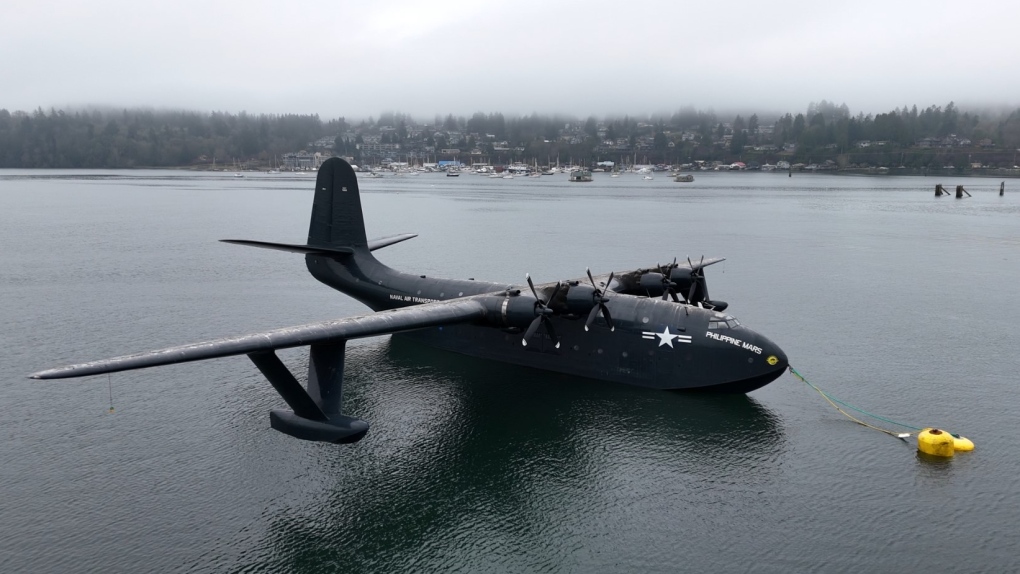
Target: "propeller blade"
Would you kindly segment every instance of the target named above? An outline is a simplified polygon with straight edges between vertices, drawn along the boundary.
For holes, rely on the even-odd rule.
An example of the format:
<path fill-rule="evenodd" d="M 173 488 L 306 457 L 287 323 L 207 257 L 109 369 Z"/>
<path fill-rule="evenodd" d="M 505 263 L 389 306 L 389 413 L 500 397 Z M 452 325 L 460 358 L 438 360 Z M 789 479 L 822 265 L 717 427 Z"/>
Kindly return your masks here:
<path fill-rule="evenodd" d="M 535 289 L 532 279 L 531 280 L 530 274 L 526 274 L 526 280 L 536 300 L 540 300 Z"/>
<path fill-rule="evenodd" d="M 609 326 L 611 331 L 615 331 L 615 326 L 613 322 L 608 308 L 604 304 L 600 304 L 600 308 L 606 321 Z"/>
<path fill-rule="evenodd" d="M 533 320 L 526 331 L 524 336 L 522 340 L 522 345 L 527 346 L 529 340 L 533 335 L 538 328 L 542 321 L 545 315 L 539 315 Z"/>
<path fill-rule="evenodd" d="M 554 347 L 559 350 L 560 347 L 560 343 L 557 337 L 551 321 L 549 318 L 543 315 L 541 318 L 545 325 L 548 334 L 555 344 Z"/>
<path fill-rule="evenodd" d="M 585 331 L 589 331 L 590 327 L 593 323 L 595 318 L 603 305 L 599 304 L 592 307 L 584 326 Z"/>
<path fill-rule="evenodd" d="M 543 304 L 547 306 L 551 304 L 560 290 L 562 286 L 561 282 L 557 281 L 557 282 L 552 294 L 549 299 Z"/>

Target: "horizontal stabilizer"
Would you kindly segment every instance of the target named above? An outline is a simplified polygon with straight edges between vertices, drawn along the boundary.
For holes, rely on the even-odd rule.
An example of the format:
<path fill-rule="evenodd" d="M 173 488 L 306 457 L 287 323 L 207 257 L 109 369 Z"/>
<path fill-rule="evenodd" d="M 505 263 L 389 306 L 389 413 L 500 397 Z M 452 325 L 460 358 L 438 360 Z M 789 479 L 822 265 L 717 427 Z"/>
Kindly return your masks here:
<path fill-rule="evenodd" d="M 486 312 L 484 307 L 475 297 L 417 305 L 363 315 L 216 340 L 46 370 L 30 375 L 33 379 L 50 379 L 80 377 L 237 355 L 269 351 L 394 333 L 439 326 L 470 322 L 483 318 Z"/>
<path fill-rule="evenodd" d="M 370 251 L 372 251 L 410 239 L 417 237 L 417 234 L 404 233 L 406 234 L 400 234 L 373 239 L 368 241 L 368 247 Z"/>
<path fill-rule="evenodd" d="M 299 253 L 332 256 L 344 256 L 353 254 L 354 250 L 349 247 L 326 247 L 307 245 L 286 244 L 251 240 L 225 239 L 219 241 L 234 244 Z M 404 233 L 375 239 L 368 241 L 368 249 L 372 251 L 414 238 L 417 234 Z"/>
<path fill-rule="evenodd" d="M 223 239 L 219 241 L 234 244 L 299 253 L 333 256 L 341 255 L 342 256 L 352 255 L 355 251 L 349 247 L 321 247 L 306 245 L 287 244 L 248 240 Z"/>

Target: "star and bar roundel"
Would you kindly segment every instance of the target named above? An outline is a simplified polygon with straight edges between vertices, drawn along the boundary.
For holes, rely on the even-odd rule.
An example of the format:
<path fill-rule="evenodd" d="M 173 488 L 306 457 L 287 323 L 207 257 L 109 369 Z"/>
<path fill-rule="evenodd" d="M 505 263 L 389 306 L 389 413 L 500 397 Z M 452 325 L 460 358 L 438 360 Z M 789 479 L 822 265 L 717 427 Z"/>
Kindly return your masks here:
<path fill-rule="evenodd" d="M 668 326 L 666 326 L 663 332 L 642 332 L 642 338 L 652 340 L 658 339 L 659 343 L 658 346 L 668 345 L 670 348 L 674 348 L 674 343 L 683 343 L 690 344 L 692 341 L 692 336 L 670 333 Z"/>

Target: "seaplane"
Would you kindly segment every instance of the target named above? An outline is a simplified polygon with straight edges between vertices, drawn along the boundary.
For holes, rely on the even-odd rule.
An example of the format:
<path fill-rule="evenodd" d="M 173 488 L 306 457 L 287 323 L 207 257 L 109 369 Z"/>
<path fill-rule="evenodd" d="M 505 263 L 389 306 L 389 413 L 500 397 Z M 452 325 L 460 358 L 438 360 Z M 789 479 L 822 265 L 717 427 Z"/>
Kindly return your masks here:
<path fill-rule="evenodd" d="M 241 355 L 247 356 L 290 408 L 270 410 L 270 427 L 298 439 L 348 444 L 365 438 L 370 423 L 342 413 L 346 341 L 389 334 L 442 350 L 576 376 L 662 390 L 749 393 L 783 375 L 789 359 L 775 343 L 726 314 L 727 302 L 710 299 L 704 269 L 724 259 L 716 258 L 678 261 L 605 274 L 592 274 L 589 268 L 582 277 L 536 284 L 529 275 L 518 285 L 470 280 L 444 279 L 398 271 L 381 263 L 372 252 L 417 236 L 409 233 L 367 240 L 357 178 L 351 166 L 341 158 L 330 158 L 318 170 L 307 241 L 301 245 L 225 238 L 226 243 L 304 254 L 307 269 L 315 279 L 367 305 L 369 313 L 44 370 L 29 376 L 34 379 L 57 379 L 88 376 Z M 308 373 L 303 385 L 276 353 L 280 349 L 309 347 Z"/>

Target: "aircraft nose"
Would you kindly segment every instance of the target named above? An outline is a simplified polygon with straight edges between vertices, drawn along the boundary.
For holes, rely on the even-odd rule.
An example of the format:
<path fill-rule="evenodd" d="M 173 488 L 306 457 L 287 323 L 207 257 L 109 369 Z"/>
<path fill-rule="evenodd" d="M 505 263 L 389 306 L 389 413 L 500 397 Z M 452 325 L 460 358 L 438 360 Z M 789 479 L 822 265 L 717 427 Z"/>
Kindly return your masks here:
<path fill-rule="evenodd" d="M 721 392 L 748 393 L 768 384 L 783 375 L 789 364 L 787 356 L 779 346 L 768 338 L 746 327 L 742 326 L 736 329 L 725 330 L 717 329 L 706 332 L 706 338 L 722 344 L 713 347 L 726 355 L 715 355 L 721 359 L 725 356 L 725 361 L 717 361 L 716 364 L 724 363 L 730 382 L 716 388 Z"/>
<path fill-rule="evenodd" d="M 784 351 L 775 343 L 766 337 L 756 333 L 757 344 L 762 350 L 762 356 L 769 371 L 784 371 L 789 365 L 788 358 Z"/>

